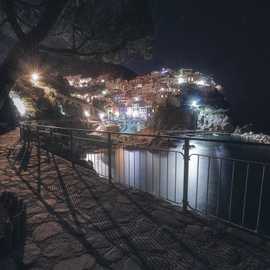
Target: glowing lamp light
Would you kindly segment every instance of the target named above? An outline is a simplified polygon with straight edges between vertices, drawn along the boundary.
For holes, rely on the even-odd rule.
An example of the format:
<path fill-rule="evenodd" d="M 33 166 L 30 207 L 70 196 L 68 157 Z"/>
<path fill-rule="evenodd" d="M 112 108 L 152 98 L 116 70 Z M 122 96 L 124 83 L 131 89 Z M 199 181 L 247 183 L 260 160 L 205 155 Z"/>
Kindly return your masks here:
<path fill-rule="evenodd" d="M 84 114 L 86 117 L 90 117 L 90 112 L 86 110 L 85 109 Z"/>
<path fill-rule="evenodd" d="M 132 116 L 132 110 L 129 106 L 127 109 L 126 115 L 127 113 L 127 116 Z"/>
<path fill-rule="evenodd" d="M 191 107 L 194 108 L 194 109 L 199 107 L 198 101 L 195 100 L 191 102 Z"/>
<path fill-rule="evenodd" d="M 104 120 L 105 116 L 105 113 L 101 113 L 103 112 L 99 113 L 99 116 L 101 120 Z"/>
<path fill-rule="evenodd" d="M 184 84 L 186 81 L 183 77 L 179 77 L 178 80 L 179 85 L 180 84 Z"/>
<path fill-rule="evenodd" d="M 207 86 L 208 85 L 205 80 L 200 80 L 196 82 L 197 85 L 202 86 Z"/>
<path fill-rule="evenodd" d="M 37 83 L 40 78 L 39 74 L 35 72 L 31 74 L 31 80 L 35 85 Z"/>
<path fill-rule="evenodd" d="M 133 118 L 137 118 L 139 114 L 138 111 L 134 111 L 132 114 Z"/>
<path fill-rule="evenodd" d="M 17 96 L 13 96 L 11 97 L 13 102 L 15 106 L 19 112 L 21 116 L 24 116 L 26 113 L 26 107 L 23 101 Z"/>

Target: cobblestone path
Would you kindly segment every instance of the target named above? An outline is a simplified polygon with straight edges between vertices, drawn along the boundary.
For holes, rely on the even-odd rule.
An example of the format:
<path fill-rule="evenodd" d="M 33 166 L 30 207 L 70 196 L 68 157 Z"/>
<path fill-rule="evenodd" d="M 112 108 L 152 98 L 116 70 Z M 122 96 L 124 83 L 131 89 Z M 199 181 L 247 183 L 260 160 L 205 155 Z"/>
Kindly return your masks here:
<path fill-rule="evenodd" d="M 16 141 L 18 137 L 16 132 L 11 132 L 0 136 L 0 190 L 15 192 L 26 204 L 27 208 L 26 233 L 23 258 L 23 269 L 39 270 L 44 269 L 49 270 L 122 269 L 126 270 L 149 269 L 179 270 L 194 269 L 237 269 L 241 270 L 256 269 L 270 269 L 270 244 L 246 233 L 242 234 L 233 229 L 190 213 L 183 213 L 180 208 L 173 206 L 168 203 L 155 198 L 151 195 L 119 185 L 109 185 L 107 180 L 99 178 L 94 171 L 71 163 L 61 158 L 41 152 L 39 157 L 37 149 L 33 146 L 25 147 Z M 9 269 L 16 269 L 9 260 Z"/>

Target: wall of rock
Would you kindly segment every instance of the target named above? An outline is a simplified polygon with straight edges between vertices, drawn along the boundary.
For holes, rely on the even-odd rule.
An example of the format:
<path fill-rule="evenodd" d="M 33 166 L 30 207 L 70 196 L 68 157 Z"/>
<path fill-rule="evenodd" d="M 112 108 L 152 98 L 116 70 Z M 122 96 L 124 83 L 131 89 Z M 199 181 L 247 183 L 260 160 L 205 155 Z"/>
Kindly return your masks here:
<path fill-rule="evenodd" d="M 212 131 L 233 132 L 234 128 L 228 115 L 228 110 L 224 109 L 220 109 L 212 108 L 207 106 L 205 107 L 200 108 L 202 107 L 196 109 L 197 119 L 197 129 L 211 131 Z"/>

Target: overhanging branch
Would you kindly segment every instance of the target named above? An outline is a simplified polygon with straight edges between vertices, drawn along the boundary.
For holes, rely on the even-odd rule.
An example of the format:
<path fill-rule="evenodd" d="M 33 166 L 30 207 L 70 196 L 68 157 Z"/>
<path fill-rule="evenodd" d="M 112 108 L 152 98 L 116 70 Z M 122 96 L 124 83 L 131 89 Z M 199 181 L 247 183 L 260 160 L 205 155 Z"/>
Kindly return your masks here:
<path fill-rule="evenodd" d="M 123 41 L 118 44 L 114 47 L 111 47 L 107 49 L 103 50 L 87 52 L 80 52 L 79 50 L 67 48 L 55 48 L 42 45 L 39 46 L 39 50 L 48 52 L 60 54 L 74 56 L 84 56 L 88 57 L 95 56 L 99 56 L 104 55 L 108 53 L 113 53 L 121 50 L 122 49 L 123 49 L 127 42 L 123 40 Z"/>
<path fill-rule="evenodd" d="M 14 0 L 2 0 L 4 10 L 6 14 L 8 22 L 11 24 L 12 28 L 19 40 L 23 40 L 25 38 L 25 34 L 21 28 L 17 20 L 16 11 L 15 13 L 14 6 Z"/>

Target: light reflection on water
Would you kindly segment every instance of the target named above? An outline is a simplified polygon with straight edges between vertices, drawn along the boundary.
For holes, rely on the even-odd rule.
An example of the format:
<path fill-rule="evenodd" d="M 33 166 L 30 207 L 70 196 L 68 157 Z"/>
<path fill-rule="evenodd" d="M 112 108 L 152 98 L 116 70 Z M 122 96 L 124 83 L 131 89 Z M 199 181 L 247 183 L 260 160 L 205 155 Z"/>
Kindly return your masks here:
<path fill-rule="evenodd" d="M 195 145 L 190 150 L 188 197 L 189 202 L 192 207 L 204 212 L 210 213 L 226 219 L 230 218 L 233 222 L 247 226 L 253 229 L 256 225 L 259 203 L 259 197 L 262 174 L 262 166 L 254 164 L 249 165 L 245 162 L 235 161 L 231 158 L 243 159 L 243 155 L 247 160 L 256 160 L 262 158 L 262 154 L 258 155 L 255 149 L 246 149 L 245 153 L 237 146 L 230 146 L 218 143 L 196 142 L 191 141 L 191 145 Z M 128 186 L 133 187 L 170 201 L 177 204 L 181 204 L 182 200 L 184 162 L 182 154 L 182 143 L 176 149 L 165 149 L 161 151 L 151 151 L 143 149 L 132 150 L 123 148 L 118 148 L 113 151 L 112 164 L 112 173 L 115 182 L 119 182 Z M 94 169 L 102 176 L 108 177 L 108 160 L 106 151 L 105 152 L 87 153 L 85 159 L 93 162 Z M 263 227 L 270 227 L 269 214 L 265 219 L 266 207 L 262 207 L 262 218 L 265 224 Z M 267 160 L 269 152 L 263 152 L 264 158 Z M 267 205 L 267 199 L 264 198 L 263 204 Z M 270 189 L 269 184 L 263 188 Z"/>

